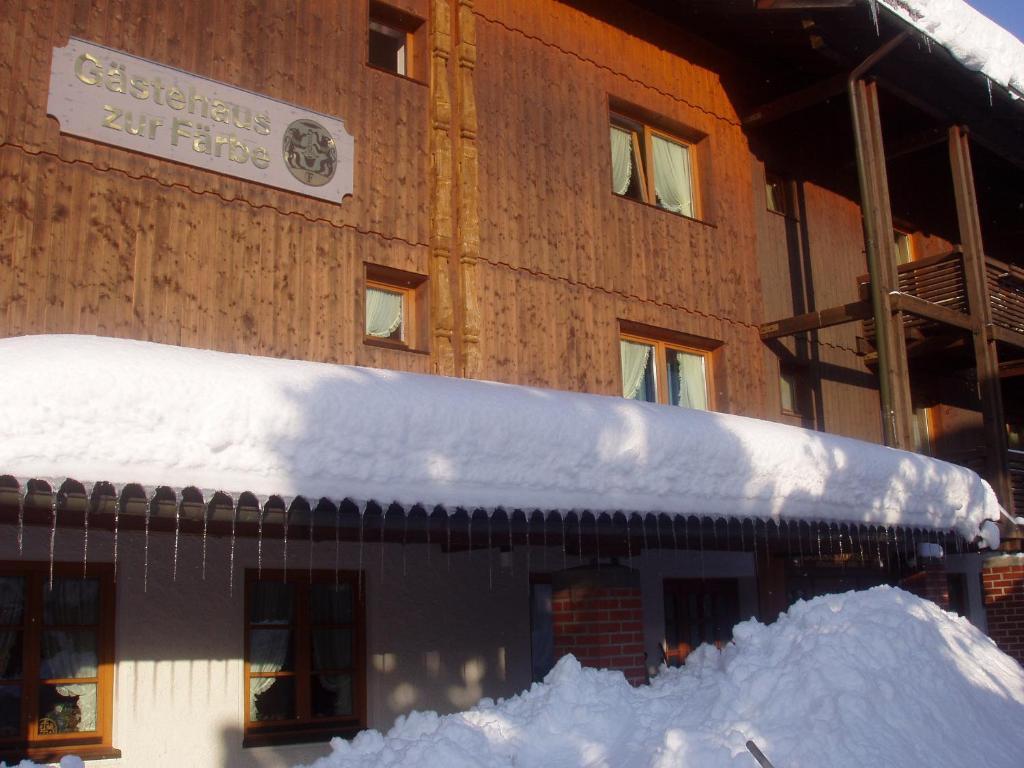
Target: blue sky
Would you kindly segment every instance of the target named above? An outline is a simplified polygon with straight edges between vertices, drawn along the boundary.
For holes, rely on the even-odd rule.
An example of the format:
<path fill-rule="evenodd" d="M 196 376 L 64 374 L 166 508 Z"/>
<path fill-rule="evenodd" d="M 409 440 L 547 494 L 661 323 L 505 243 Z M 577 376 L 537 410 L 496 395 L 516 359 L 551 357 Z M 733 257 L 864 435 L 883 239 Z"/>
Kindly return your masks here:
<path fill-rule="evenodd" d="M 968 0 L 969 4 L 1013 33 L 1020 39 L 1024 40 L 1024 0 Z"/>

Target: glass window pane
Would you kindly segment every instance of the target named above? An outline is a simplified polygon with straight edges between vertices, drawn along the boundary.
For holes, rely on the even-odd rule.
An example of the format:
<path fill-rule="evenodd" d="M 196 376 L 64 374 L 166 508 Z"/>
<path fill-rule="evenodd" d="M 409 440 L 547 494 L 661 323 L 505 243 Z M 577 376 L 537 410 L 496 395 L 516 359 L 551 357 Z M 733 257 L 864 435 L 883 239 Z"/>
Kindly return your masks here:
<path fill-rule="evenodd" d="M 0 631 L 0 679 L 18 679 L 22 678 L 23 638 L 22 631 Z"/>
<path fill-rule="evenodd" d="M 278 678 L 250 678 L 250 707 L 249 716 L 251 721 L 263 721 L 292 719 L 295 715 L 295 682 L 293 677 L 282 677 Z"/>
<path fill-rule="evenodd" d="M 407 59 L 406 32 L 372 20 L 369 25 L 369 64 L 402 75 L 407 75 Z"/>
<path fill-rule="evenodd" d="M 795 374 L 791 371 L 780 371 L 780 391 L 782 412 L 790 413 L 799 413 L 797 378 Z"/>
<path fill-rule="evenodd" d="M 906 233 L 895 230 L 893 234 L 897 252 L 897 263 L 900 265 L 907 264 L 913 260 L 913 250 L 912 239 L 910 235 Z"/>
<path fill-rule="evenodd" d="M 49 625 L 96 625 L 99 620 L 99 579 L 63 578 L 54 579 L 53 588 L 44 587 L 44 624 Z"/>
<path fill-rule="evenodd" d="M 293 632 L 289 629 L 255 629 L 250 631 L 250 647 L 249 652 L 250 670 L 251 674 L 268 673 L 275 673 L 285 671 L 293 671 L 293 658 L 291 637 Z"/>
<path fill-rule="evenodd" d="M 694 216 L 694 206 L 689 147 L 657 136 L 652 136 L 655 190 L 657 205 L 667 210 L 689 216 Z"/>
<path fill-rule="evenodd" d="M 373 287 L 366 287 L 366 335 L 378 338 L 385 338 L 401 341 L 403 337 L 404 293 L 397 291 L 391 291 Z"/>
<path fill-rule="evenodd" d="M 767 206 L 768 210 L 782 214 L 787 214 L 786 195 L 784 184 L 780 179 L 771 177 L 766 177 L 766 192 Z"/>
<path fill-rule="evenodd" d="M 350 585 L 346 583 L 335 584 L 314 584 L 311 589 L 311 620 L 313 624 L 339 624 L 351 622 L 353 617 L 352 596 L 352 590 Z"/>
<path fill-rule="evenodd" d="M 704 410 L 708 410 L 708 401 L 705 356 L 671 349 L 667 353 L 668 366 L 669 402 L 674 405 Z"/>
<path fill-rule="evenodd" d="M 350 675 L 314 675 L 311 682 L 312 706 L 313 717 L 335 717 L 351 715 L 353 711 L 352 679 Z"/>
<path fill-rule="evenodd" d="M 657 395 L 655 379 L 653 346 L 628 340 L 623 338 L 620 343 L 620 350 L 623 390 L 624 398 L 651 402 L 657 402 Z"/>
<path fill-rule="evenodd" d="M 0 625 L 21 625 L 23 620 L 25 581 L 23 577 L 6 576 L 8 577 L 0 577 Z"/>
<path fill-rule="evenodd" d="M 21 685 L 2 685 L 0 689 L 0 738 L 21 735 Z"/>
<path fill-rule="evenodd" d="M 254 584 L 251 594 L 250 605 L 250 623 L 255 625 L 272 624 L 291 624 L 294 606 L 293 586 L 279 581 L 261 581 Z"/>
<path fill-rule="evenodd" d="M 313 670 L 335 670 L 349 668 L 352 663 L 352 634 L 350 629 L 318 629 L 312 631 L 313 659 Z"/>
<path fill-rule="evenodd" d="M 95 683 L 65 685 L 41 685 L 39 691 L 38 728 L 40 735 L 95 731 L 97 726 L 97 687 Z"/>
<path fill-rule="evenodd" d="M 96 650 L 96 633 L 92 630 L 66 630 L 62 631 L 44 631 L 41 636 L 41 656 L 40 679 L 50 679 L 93 678 L 97 676 L 98 660 Z"/>

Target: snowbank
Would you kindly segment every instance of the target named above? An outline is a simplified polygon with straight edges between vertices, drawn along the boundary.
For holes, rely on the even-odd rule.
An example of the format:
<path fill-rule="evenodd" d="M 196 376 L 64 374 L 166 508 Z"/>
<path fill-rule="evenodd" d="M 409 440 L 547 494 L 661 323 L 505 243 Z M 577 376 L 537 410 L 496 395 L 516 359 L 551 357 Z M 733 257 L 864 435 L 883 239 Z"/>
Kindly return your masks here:
<path fill-rule="evenodd" d="M 676 514 L 767 517 L 954 528 L 973 538 L 984 519 L 998 519 L 999 507 L 991 489 L 970 470 L 910 453 L 766 421 L 598 396 L 373 369 L 271 359 L 88 336 L 39 336 L 0 339 L 0 473 L 26 478 L 161 485 L 272 495 L 340 498 L 472 508 L 624 510 Z"/>
<path fill-rule="evenodd" d="M 883 5 L 946 49 L 967 68 L 984 74 L 993 81 L 1019 96 L 1024 96 L 1024 44 L 1012 34 L 962 0 L 877 0 Z"/>
<path fill-rule="evenodd" d="M 769 627 L 752 620 L 736 626 L 734 643 L 721 652 L 704 645 L 683 668 L 663 671 L 650 686 L 632 689 L 619 673 L 582 669 L 574 657 L 564 657 L 544 681 L 519 696 L 496 704 L 486 700 L 468 712 L 442 717 L 430 712 L 400 717 L 386 737 L 375 731 L 363 732 L 350 742 L 334 739 L 331 755 L 315 762 L 311 768 L 543 768 L 753 768 L 756 764 L 743 746 L 751 738 L 779 768 L 948 767 L 1017 768 L 1024 740 L 1019 724 L 1024 720 L 1024 670 L 967 621 L 942 611 L 932 603 L 888 586 L 864 592 L 832 595 L 796 604 Z"/>

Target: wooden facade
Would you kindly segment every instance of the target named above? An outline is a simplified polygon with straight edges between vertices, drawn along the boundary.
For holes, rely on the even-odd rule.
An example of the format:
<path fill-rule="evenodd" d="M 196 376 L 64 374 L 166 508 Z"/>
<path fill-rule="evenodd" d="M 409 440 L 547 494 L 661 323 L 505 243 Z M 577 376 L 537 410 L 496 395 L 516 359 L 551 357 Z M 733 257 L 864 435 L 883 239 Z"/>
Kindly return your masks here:
<path fill-rule="evenodd" d="M 778 141 L 745 124 L 753 99 L 735 86 L 743 54 L 717 48 L 638 6 L 611 3 L 497 0 L 394 0 L 390 4 L 424 21 L 426 51 L 419 70 L 404 78 L 367 65 L 367 2 L 161 4 L 124 0 L 97 5 L 48 0 L 30 8 L 9 6 L 0 17 L 0 33 L 8 51 L 0 72 L 0 334 L 69 333 L 110 335 L 225 351 L 439 373 L 612 395 L 621 394 L 619 339 L 622 324 L 646 326 L 701 340 L 714 347 L 715 401 L 719 410 L 794 423 L 874 441 L 882 440 L 877 374 L 862 323 L 851 322 L 765 343 L 762 324 L 857 301 L 859 281 L 868 272 L 860 203 L 851 187 L 779 162 Z M 46 110 L 50 54 L 72 35 L 342 118 L 355 139 L 355 190 L 339 205 L 60 134 Z M 692 142 L 702 207 L 694 219 L 616 196 L 609 185 L 609 115 L 622 110 Z M 418 275 L 426 280 L 425 349 L 407 350 L 365 343 L 362 321 L 367 264 Z M 914 398 L 932 407 L 939 451 L 966 455 L 987 441 L 980 402 L 956 375 L 945 384 L 913 372 Z M 955 220 L 941 226 L 895 217 L 913 233 L 920 258 L 949 252 L 959 245 Z M 791 365 L 806 373 L 812 400 L 800 416 L 780 412 L 779 370 Z M 765 171 L 782 175 L 791 193 L 785 215 L 766 208 Z M 849 125 L 841 104 L 805 128 L 809 134 L 827 124 Z M 899 192 L 900 170 L 893 166 L 894 207 L 914 211 Z M 853 153 L 849 144 L 843 160 L 852 179 Z"/>

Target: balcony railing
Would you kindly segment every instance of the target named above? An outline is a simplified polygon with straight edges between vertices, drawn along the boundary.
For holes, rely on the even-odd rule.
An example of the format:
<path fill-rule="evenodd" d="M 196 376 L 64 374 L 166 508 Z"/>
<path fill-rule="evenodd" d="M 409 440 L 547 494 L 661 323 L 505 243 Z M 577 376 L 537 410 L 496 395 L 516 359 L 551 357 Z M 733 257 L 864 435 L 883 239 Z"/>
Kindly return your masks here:
<path fill-rule="evenodd" d="M 1007 264 L 991 258 L 986 258 L 986 276 L 994 324 L 1018 333 L 1024 334 L 1024 269 L 1018 266 Z"/>
<path fill-rule="evenodd" d="M 1020 515 L 1024 514 L 1024 450 L 1011 450 L 1008 453 L 1008 459 L 1015 514 Z"/>

